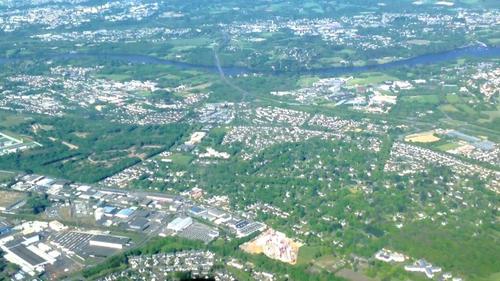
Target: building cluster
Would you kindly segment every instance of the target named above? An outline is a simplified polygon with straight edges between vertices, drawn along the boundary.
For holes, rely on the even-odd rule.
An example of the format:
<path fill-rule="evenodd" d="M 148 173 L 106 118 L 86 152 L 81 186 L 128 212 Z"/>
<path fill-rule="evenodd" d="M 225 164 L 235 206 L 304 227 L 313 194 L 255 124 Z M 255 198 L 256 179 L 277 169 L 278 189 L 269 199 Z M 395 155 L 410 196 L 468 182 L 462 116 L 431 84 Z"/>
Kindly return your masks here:
<path fill-rule="evenodd" d="M 402 175 L 424 171 L 432 165 L 439 166 L 444 166 L 449 168 L 458 175 L 465 176 L 472 176 L 476 175 L 486 181 L 486 186 L 490 189 L 496 192 L 500 192 L 500 172 L 487 168 L 481 166 L 476 164 L 468 163 L 451 155 L 434 151 L 430 149 L 417 146 L 401 142 L 395 142 L 392 148 L 389 160 L 385 164 L 384 170 L 390 172 L 396 172 Z"/>
<path fill-rule="evenodd" d="M 333 18 L 295 19 L 284 18 L 269 20 L 259 20 L 252 22 L 243 22 L 239 21 L 224 25 L 226 31 L 239 40 L 259 43 L 266 40 L 268 36 L 261 36 L 261 34 L 276 34 L 282 32 L 287 32 L 299 37 L 319 37 L 326 43 L 367 52 L 371 50 L 397 48 L 409 48 L 419 45 L 428 45 L 433 42 L 419 39 L 422 38 L 441 38 L 448 32 L 467 34 L 492 26 L 496 26 L 500 17 L 500 12 L 495 10 L 476 11 L 461 9 L 450 14 L 449 10 L 430 13 L 418 12 L 395 13 L 379 12 L 367 12 L 349 16 L 341 16 Z M 287 57 L 302 62 L 304 57 L 296 56 Z M 401 22 L 401 18 L 405 18 L 405 22 Z M 374 33 L 374 29 L 380 31 Z M 347 63 L 345 60 L 340 63 Z M 378 58 L 382 60 L 386 58 Z"/>
<path fill-rule="evenodd" d="M 242 159 L 251 159 L 256 155 L 265 149 L 274 145 L 287 142 L 301 142 L 313 138 L 330 139 L 335 137 L 333 133 L 321 131 L 310 130 L 297 127 L 280 127 L 258 126 L 235 126 L 225 135 L 222 144 L 242 143 L 245 146 L 246 150 L 241 153 Z"/>
<path fill-rule="evenodd" d="M 134 43 L 146 41 L 156 43 L 179 38 L 191 32 L 191 28 L 184 28 L 172 29 L 164 27 L 154 27 L 152 28 L 143 28 L 119 30 L 110 30 L 106 29 L 78 31 L 55 33 L 50 32 L 41 34 L 32 35 L 31 39 L 37 39 L 44 42 L 54 42 L 61 41 L 95 43 Z"/>
<path fill-rule="evenodd" d="M 147 177 L 151 182 L 162 183 L 174 183 L 180 181 L 184 173 L 172 171 L 169 167 L 172 161 L 172 152 L 166 151 L 155 156 L 123 170 L 113 175 L 102 180 L 100 184 L 107 187 L 115 187 L 122 188 L 129 187 L 132 182 L 141 178 Z M 161 170 L 161 175 L 157 174 Z"/>
<path fill-rule="evenodd" d="M 429 81 L 446 89 L 457 89 L 452 94 L 465 100 L 467 104 L 473 107 L 478 104 L 483 104 L 495 106 L 498 102 L 498 98 L 500 97 L 500 72 L 499 64 L 495 62 L 481 62 L 477 63 L 468 63 L 463 65 L 443 66 L 438 73 L 433 75 Z"/>
<path fill-rule="evenodd" d="M 353 97 L 353 94 L 345 88 L 346 84 L 351 78 L 325 78 L 317 81 L 313 83 L 310 87 L 306 87 L 295 90 L 287 91 L 274 91 L 270 94 L 279 97 L 291 97 L 298 102 L 304 104 L 308 104 L 329 101 L 343 101 L 344 99 Z"/>
<path fill-rule="evenodd" d="M 203 158 L 210 158 L 225 159 L 229 159 L 231 155 L 229 153 L 225 152 L 218 151 L 210 147 L 206 147 L 206 152 L 198 154 L 198 157 Z"/>
<path fill-rule="evenodd" d="M 0 235 L 0 247 L 6 260 L 19 266 L 20 270 L 15 275 L 16 280 L 31 280 L 45 273 L 50 279 L 57 279 L 70 272 L 81 269 L 84 261 L 89 258 L 102 259 L 130 246 L 130 238 L 111 235 L 107 232 L 76 227 L 69 227 L 59 222 L 55 221 L 23 221 L 15 225 L 3 220 Z"/>
<path fill-rule="evenodd" d="M 329 102 L 334 102 L 336 106 L 350 106 L 354 109 L 372 113 L 388 113 L 391 108 L 397 104 L 397 100 L 399 92 L 413 89 L 414 85 L 408 81 L 386 81 L 382 83 L 376 83 L 362 86 L 358 85 L 352 77 L 346 78 L 327 78 L 321 79 L 313 83 L 312 86 L 289 91 L 275 91 L 270 94 L 279 97 L 291 97 L 298 102 L 305 104 L 315 104 Z"/>
<path fill-rule="evenodd" d="M 258 202 L 250 205 L 245 208 L 246 211 L 250 213 L 254 212 L 253 216 L 257 216 L 257 213 L 260 212 L 266 214 L 274 215 L 275 216 L 283 219 L 287 219 L 290 215 L 290 213 L 283 211 L 277 207 L 271 205 L 267 203 Z"/>
<path fill-rule="evenodd" d="M 312 138 L 329 139 L 335 139 L 347 141 L 355 141 L 361 149 L 376 152 L 380 150 L 381 140 L 374 135 L 382 135 L 386 133 L 389 127 L 387 124 L 375 124 L 365 120 L 339 119 L 341 118 L 326 116 L 321 114 L 311 115 L 301 111 L 271 107 L 263 108 L 259 107 L 255 109 L 247 109 L 242 112 L 242 117 L 246 119 L 252 124 L 231 127 L 230 131 L 223 138 L 222 145 L 230 145 L 236 143 L 240 143 L 245 146 L 241 154 L 243 159 L 251 159 L 261 152 L 265 149 L 277 144 L 292 142 L 299 142 L 308 140 Z M 349 132 L 356 133 L 363 132 L 371 134 L 372 136 L 359 135 L 354 139 L 350 136 Z"/>
<path fill-rule="evenodd" d="M 143 256 L 129 257 L 129 265 L 131 270 L 135 270 L 141 273 L 150 274 L 150 278 L 155 279 L 160 279 L 165 278 L 168 273 L 177 272 L 190 272 L 194 278 L 198 278 L 211 275 L 210 272 L 213 267 L 215 259 L 215 255 L 208 251 L 183 251 L 170 254 L 158 254 L 150 256 Z"/>
<path fill-rule="evenodd" d="M 32 258 L 22 256 L 28 251 L 19 245 L 23 240 L 16 244 L 12 243 L 6 245 L 4 250 L 9 254 L 6 258 L 24 267 L 23 272 L 32 277 L 47 271 L 49 275 L 78 269 L 78 264 L 68 263 L 67 259 L 74 259 L 82 261 L 89 257 L 106 257 L 130 246 L 130 238 L 108 234 L 118 230 L 122 233 L 140 233 L 143 238 L 159 236 L 176 236 L 208 243 L 219 237 L 221 230 L 241 238 L 266 229 L 266 225 L 251 219 L 252 214 L 244 212 L 236 212 L 229 210 L 228 198 L 218 197 L 204 198 L 205 192 L 199 188 L 194 188 L 180 196 L 176 196 L 160 193 L 137 191 L 126 191 L 112 188 L 86 185 L 39 175 L 28 174 L 16 176 L 14 180 L 8 187 L 15 193 L 47 194 L 47 199 L 53 203 L 45 212 L 46 217 L 53 220 L 49 222 L 29 221 L 25 222 L 20 230 L 23 239 L 27 239 L 25 235 L 33 233 L 38 234 L 39 240 L 51 247 L 39 246 L 41 250 L 26 246 L 41 256 Z M 0 209 L 3 213 L 16 214 L 26 203 L 26 197 L 12 199 L 14 203 Z M 77 222 L 84 221 L 88 225 L 93 225 L 96 229 L 65 226 L 55 220 L 63 216 L 68 220 Z M 0 234 L 5 233 L 10 241 L 19 236 L 16 231 L 11 233 L 12 226 L 0 227 Z M 66 266 L 69 270 L 63 270 L 59 266 L 55 272 L 54 265 Z M 63 261 L 59 262 L 58 256 Z"/>
<path fill-rule="evenodd" d="M 413 263 L 404 265 L 404 270 L 410 272 L 416 272 L 425 274 L 428 279 L 434 279 L 439 273 L 440 277 L 439 280 L 445 280 L 459 281 L 463 280 L 459 277 L 453 277 L 452 273 L 446 272 L 441 274 L 442 268 L 435 266 L 428 262 L 424 259 L 419 259 Z M 385 262 L 390 263 L 403 263 L 409 260 L 410 258 L 400 253 L 386 249 L 382 249 L 375 254 L 375 259 Z"/>
<path fill-rule="evenodd" d="M 500 147 L 495 143 L 491 141 L 468 135 L 458 131 L 453 130 L 443 131 L 443 133 L 448 137 L 459 140 L 458 146 L 445 151 L 449 153 L 462 156 L 479 161 L 488 163 L 492 165 L 499 165 L 500 161 Z"/>
<path fill-rule="evenodd" d="M 382 141 L 380 137 L 372 136 L 358 136 L 354 138 L 353 139 L 354 143 L 356 143 L 357 148 L 361 150 L 373 152 L 378 153 L 376 152 L 380 152 L 382 143 Z"/>
<path fill-rule="evenodd" d="M 256 108 L 248 109 L 242 112 L 240 117 L 247 119 L 252 123 L 256 125 L 269 124 L 281 125 L 302 126 L 309 118 L 311 114 L 301 111 L 288 109 L 276 107 L 258 107 Z"/>
<path fill-rule="evenodd" d="M 362 128 L 363 124 L 362 122 L 349 119 L 341 119 L 337 117 L 326 116 L 321 114 L 317 114 L 310 119 L 308 123 L 309 126 L 316 127 L 324 128 L 330 130 L 334 132 L 344 132 L 357 130 Z"/>
<path fill-rule="evenodd" d="M 128 280 L 169 280 L 176 273 L 187 273 L 191 278 L 199 280 L 212 278 L 218 281 L 232 281 L 237 280 L 230 274 L 223 271 L 214 269 L 216 258 L 214 253 L 207 251 L 196 251 L 183 251 L 172 253 L 162 253 L 151 255 L 132 256 L 128 258 L 128 268 L 121 272 L 110 274 L 98 280 L 101 281 L 111 281 L 127 279 Z"/>
<path fill-rule="evenodd" d="M 271 273 L 262 271 L 258 271 L 254 264 L 250 262 L 243 263 L 240 261 L 234 258 L 233 258 L 226 262 L 226 266 L 232 267 L 236 269 L 251 273 L 251 275 L 254 280 L 265 281 L 272 281 L 276 280 L 275 275 Z"/>
<path fill-rule="evenodd" d="M 346 133 L 364 131 L 373 134 L 382 134 L 387 131 L 388 126 L 384 125 L 378 125 L 365 121 L 357 121 L 326 116 L 318 114 L 311 117 L 309 114 L 293 110 L 274 108 L 257 108 L 254 112 L 250 109 L 245 111 L 244 114 L 249 121 L 255 123 L 256 125 L 232 127 L 230 131 L 225 135 L 222 144 L 242 143 L 245 147 L 242 153 L 243 159 L 250 159 L 263 150 L 273 145 L 288 142 L 295 142 L 304 141 L 312 138 L 331 139 L 342 139 L 347 141 L 351 141 L 351 137 Z M 367 138 L 360 136 L 356 140 L 360 146 L 371 151 L 379 151 L 381 143 L 379 139 L 374 137 Z M 284 124 L 289 126 L 286 128 L 282 126 Z"/>
<path fill-rule="evenodd" d="M 376 259 L 381 261 L 388 262 L 403 262 L 409 258 L 400 253 L 386 249 L 382 249 L 376 253 L 375 256 Z"/>
<path fill-rule="evenodd" d="M 45 5 L 14 8 L 0 12 L 0 30 L 7 32 L 12 32 L 32 27 L 38 27 L 45 30 L 54 30 L 60 28 L 68 29 L 78 27 L 84 24 L 94 21 L 99 21 L 116 22 L 128 20 L 140 21 L 151 16 L 157 12 L 159 8 L 158 3 L 142 3 L 130 2 L 112 1 L 104 4 L 86 5 L 79 3 L 75 3 L 72 5 L 63 5 L 55 3 L 44 3 Z"/>
<path fill-rule="evenodd" d="M 225 102 L 223 103 L 209 103 L 205 104 L 201 107 L 196 109 L 197 115 L 195 121 L 202 124 L 209 125 L 213 125 L 220 124 L 218 125 L 228 124 L 232 122 L 235 117 L 236 111 L 236 107 L 240 107 L 245 105 L 239 105 L 232 103 Z"/>
<path fill-rule="evenodd" d="M 467 82 L 468 86 L 474 89 L 478 89 L 485 98 L 485 100 L 492 101 L 494 97 L 498 98 L 500 95 L 500 68 L 496 68 L 488 69 L 483 68 L 479 68 L 479 70 L 476 74 L 472 75 L 470 80 Z"/>
<path fill-rule="evenodd" d="M 219 231 L 212 228 L 204 224 L 197 222 L 193 221 L 191 217 L 188 216 L 184 217 L 178 217 L 168 223 L 166 228 L 158 235 L 163 236 L 173 235 L 192 240 L 198 240 L 203 242 L 207 244 L 218 237 L 219 237 Z"/>
<path fill-rule="evenodd" d="M 207 163 L 213 161 L 229 159 L 231 155 L 227 152 L 215 150 L 213 147 L 198 147 L 201 142 L 208 132 L 208 128 L 204 128 L 200 131 L 193 132 L 189 139 L 175 148 L 175 152 L 170 151 L 166 151 L 145 160 L 135 165 L 129 167 L 109 177 L 102 180 L 100 184 L 110 187 L 118 187 L 122 188 L 129 187 L 136 181 L 142 179 L 146 179 L 152 183 L 164 184 L 167 183 L 178 183 L 182 181 L 187 184 L 191 183 L 188 178 L 191 175 L 186 175 L 186 171 L 173 170 L 170 166 L 175 165 L 175 158 L 179 156 L 181 157 L 191 157 L 184 154 L 189 153 L 197 158 L 194 163 Z"/>
<path fill-rule="evenodd" d="M 88 68 L 76 67 L 63 67 L 58 66 L 52 67 L 49 75 L 19 75 L 6 78 L 7 87 L 1 92 L 0 108 L 22 112 L 35 113 L 53 116 L 61 116 L 78 109 L 91 110 L 115 122 L 127 124 L 145 125 L 154 124 L 168 124 L 178 121 L 185 116 L 189 108 L 207 98 L 209 94 L 186 94 L 184 98 L 171 101 L 148 99 L 147 94 L 161 91 L 174 92 L 175 89 L 158 87 L 157 82 L 132 80 L 122 82 L 94 77 L 96 73 L 101 67 Z"/>
<path fill-rule="evenodd" d="M 265 230 L 267 227 L 266 225 L 260 222 L 254 221 L 249 218 L 250 214 L 244 213 L 238 214 L 238 213 L 226 211 L 222 209 L 212 207 L 202 203 L 192 206 L 189 211 L 189 214 L 194 217 L 209 221 L 212 223 L 233 234 L 240 238 L 245 237 L 257 232 Z"/>

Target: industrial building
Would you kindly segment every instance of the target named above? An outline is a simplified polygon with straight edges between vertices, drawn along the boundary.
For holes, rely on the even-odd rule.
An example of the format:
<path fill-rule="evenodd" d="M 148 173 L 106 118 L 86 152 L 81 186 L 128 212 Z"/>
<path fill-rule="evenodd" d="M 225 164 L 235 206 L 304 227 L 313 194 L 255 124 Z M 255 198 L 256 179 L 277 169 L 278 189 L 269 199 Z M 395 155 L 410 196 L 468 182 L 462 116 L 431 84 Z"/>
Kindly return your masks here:
<path fill-rule="evenodd" d="M 4 258 L 8 261 L 17 265 L 24 271 L 30 275 L 33 276 L 43 273 L 45 270 L 45 264 L 54 264 L 56 260 L 54 253 L 47 253 L 48 247 L 44 245 L 35 246 L 33 243 L 38 241 L 38 239 L 31 239 L 15 239 L 1 246 L 2 251 L 5 253 Z"/>
<path fill-rule="evenodd" d="M 115 216 L 122 219 L 126 219 L 130 217 L 134 212 L 135 210 L 131 208 L 127 208 L 119 211 Z"/>
<path fill-rule="evenodd" d="M 143 217 L 135 217 L 135 218 L 131 220 L 128 224 L 128 226 L 130 229 L 137 230 L 145 230 L 149 225 L 149 220 Z"/>
<path fill-rule="evenodd" d="M 178 217 L 172 221 L 167 225 L 167 229 L 177 232 L 181 231 L 189 226 L 193 223 L 193 221 L 191 217 L 187 217 L 183 218 Z"/>
<path fill-rule="evenodd" d="M 103 235 L 94 235 L 89 241 L 89 245 L 92 246 L 102 247 L 116 249 L 123 249 L 125 245 L 129 242 L 130 239 L 126 237 L 113 236 Z"/>

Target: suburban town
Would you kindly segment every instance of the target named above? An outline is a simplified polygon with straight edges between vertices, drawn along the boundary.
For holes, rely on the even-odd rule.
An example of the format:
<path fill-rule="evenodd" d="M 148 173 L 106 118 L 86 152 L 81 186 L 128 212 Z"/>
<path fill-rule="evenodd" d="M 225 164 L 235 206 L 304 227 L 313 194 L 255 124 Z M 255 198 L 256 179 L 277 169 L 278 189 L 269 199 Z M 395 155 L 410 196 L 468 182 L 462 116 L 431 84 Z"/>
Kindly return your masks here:
<path fill-rule="evenodd" d="M 191 1 L 169 0 L 0 0 L 0 280 L 33 281 L 213 280 L 241 281 L 500 281 L 499 205 L 500 185 L 500 8 L 499 0 L 405 0 L 391 1 L 343 0 L 201 0 Z"/>

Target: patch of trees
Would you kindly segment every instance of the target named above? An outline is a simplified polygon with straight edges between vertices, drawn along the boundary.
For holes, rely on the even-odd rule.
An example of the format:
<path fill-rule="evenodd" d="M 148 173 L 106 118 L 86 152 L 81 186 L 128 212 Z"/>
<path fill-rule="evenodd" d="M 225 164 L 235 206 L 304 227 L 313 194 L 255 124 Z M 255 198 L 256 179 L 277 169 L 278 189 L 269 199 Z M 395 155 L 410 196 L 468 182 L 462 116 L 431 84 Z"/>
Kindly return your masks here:
<path fill-rule="evenodd" d="M 50 175 L 80 182 L 92 183 L 99 181 L 141 161 L 139 155 L 150 157 L 169 148 L 181 139 L 189 127 L 185 124 L 175 124 L 159 126 L 139 126 L 115 124 L 100 120 L 88 120 L 77 117 L 53 118 L 40 117 L 35 123 L 52 126 L 53 130 L 41 130 L 34 136 L 29 124 L 21 125 L 13 130 L 26 135 L 31 135 L 44 146 L 0 158 L 0 169 L 11 170 L 30 171 L 37 173 Z M 62 142 L 73 145 L 78 148 L 72 149 Z"/>
<path fill-rule="evenodd" d="M 47 194 L 36 194 L 30 193 L 27 199 L 25 207 L 26 207 L 28 211 L 32 212 L 34 214 L 39 214 L 45 211 L 45 209 L 49 207 L 50 206 L 50 202 Z"/>

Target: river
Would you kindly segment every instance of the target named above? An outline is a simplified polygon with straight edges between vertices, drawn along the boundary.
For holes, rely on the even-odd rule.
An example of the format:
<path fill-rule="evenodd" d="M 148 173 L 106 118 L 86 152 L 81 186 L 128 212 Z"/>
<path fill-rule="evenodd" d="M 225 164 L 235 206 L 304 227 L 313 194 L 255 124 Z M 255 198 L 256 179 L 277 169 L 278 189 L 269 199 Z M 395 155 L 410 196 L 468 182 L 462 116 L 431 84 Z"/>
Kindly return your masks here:
<path fill-rule="evenodd" d="M 455 60 L 461 58 L 500 58 L 500 47 L 469 46 L 448 51 L 422 55 L 407 59 L 399 60 L 382 64 L 363 66 L 329 67 L 318 69 L 305 69 L 295 73 L 305 75 L 312 75 L 333 76 L 366 71 L 376 71 L 405 66 L 410 66 L 425 65 Z M 125 54 L 97 54 L 91 53 L 87 54 L 81 53 L 71 53 L 67 54 L 47 55 L 46 60 L 90 58 L 96 58 L 106 60 L 119 61 L 136 64 L 156 64 L 171 65 L 181 69 L 197 70 L 219 74 L 220 72 L 216 65 L 211 66 L 194 64 L 187 63 L 163 59 L 145 55 Z M 222 69 L 225 75 L 233 76 L 238 75 L 255 72 L 245 67 L 225 66 Z M 8 63 L 16 63 L 30 58 L 17 57 L 19 58 L 0 58 L 0 65 Z M 281 74 L 278 72 L 271 72 L 268 74 Z"/>

